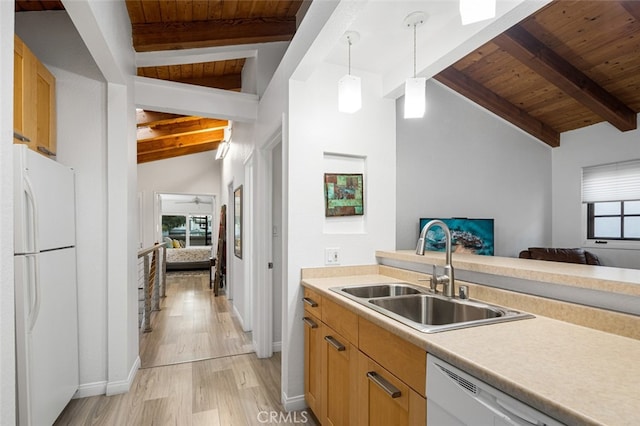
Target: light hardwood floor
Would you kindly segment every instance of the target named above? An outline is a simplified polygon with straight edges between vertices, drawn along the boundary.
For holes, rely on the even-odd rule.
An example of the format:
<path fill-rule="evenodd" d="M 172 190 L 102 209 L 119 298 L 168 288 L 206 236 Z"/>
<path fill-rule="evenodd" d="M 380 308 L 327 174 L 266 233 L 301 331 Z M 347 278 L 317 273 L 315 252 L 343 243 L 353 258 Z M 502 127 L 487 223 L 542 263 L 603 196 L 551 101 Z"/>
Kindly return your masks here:
<path fill-rule="evenodd" d="M 153 313 L 151 323 L 153 331 L 140 334 L 140 353 L 142 368 L 248 353 L 253 351 L 251 333 L 244 332 L 237 318 L 233 313 L 231 305 L 224 296 L 215 297 L 209 286 L 209 276 L 206 272 L 170 273 L 167 277 L 167 297 L 161 300 L 161 310 Z"/>
<path fill-rule="evenodd" d="M 153 331 L 141 336 L 141 355 L 146 357 L 147 366 L 162 363 L 166 365 L 140 368 L 129 393 L 110 396 L 99 396 L 72 400 L 57 420 L 55 425 L 77 425 L 132 426 L 144 425 L 209 426 L 230 426 L 288 424 L 317 425 L 309 411 L 286 413 L 280 403 L 281 389 L 280 382 L 281 358 L 279 353 L 268 359 L 259 359 L 251 352 L 251 334 L 243 332 L 225 297 L 213 297 L 208 287 L 208 276 L 182 276 L 172 276 L 167 285 L 167 297 L 163 302 L 163 309 L 152 318 Z M 203 358 L 209 359 L 183 362 Z"/>
<path fill-rule="evenodd" d="M 308 411 L 285 413 L 280 402 L 280 353 L 268 359 L 258 359 L 254 353 L 139 370 L 129 393 L 112 396 L 101 396 L 72 400 L 54 425 L 127 425 L 228 426 L 288 424 L 317 424 Z"/>

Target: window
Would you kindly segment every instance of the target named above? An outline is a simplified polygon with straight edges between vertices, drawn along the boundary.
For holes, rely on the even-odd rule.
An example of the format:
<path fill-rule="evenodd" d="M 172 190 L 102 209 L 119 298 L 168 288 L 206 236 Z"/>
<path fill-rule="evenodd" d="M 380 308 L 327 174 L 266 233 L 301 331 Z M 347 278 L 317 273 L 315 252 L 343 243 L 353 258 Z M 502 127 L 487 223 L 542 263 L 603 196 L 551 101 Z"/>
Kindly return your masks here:
<path fill-rule="evenodd" d="M 583 168 L 582 185 L 582 202 L 586 204 L 587 218 L 587 239 L 608 240 L 623 240 L 640 241 L 640 160 L 623 162 Z"/>
<path fill-rule="evenodd" d="M 617 202 L 605 202 L 587 203 L 587 210 L 588 219 L 587 223 L 587 239 L 594 239 L 633 240 L 640 240 L 640 201 L 619 201 Z"/>
<path fill-rule="evenodd" d="M 198 246 L 210 246 L 212 243 L 212 226 L 211 228 L 212 215 L 194 215 L 189 214 L 185 215 L 162 215 L 162 227 L 163 237 L 167 236 L 183 243 L 185 247 Z M 185 226 L 188 222 L 189 226 Z"/>

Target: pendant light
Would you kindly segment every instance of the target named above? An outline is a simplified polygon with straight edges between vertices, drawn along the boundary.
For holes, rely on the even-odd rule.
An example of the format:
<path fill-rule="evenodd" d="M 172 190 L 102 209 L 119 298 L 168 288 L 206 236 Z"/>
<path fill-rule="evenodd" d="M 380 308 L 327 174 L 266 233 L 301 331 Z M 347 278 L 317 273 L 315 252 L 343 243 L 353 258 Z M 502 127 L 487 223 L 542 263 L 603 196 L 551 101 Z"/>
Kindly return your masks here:
<path fill-rule="evenodd" d="M 425 94 L 426 80 L 424 77 L 416 77 L 416 41 L 417 27 L 423 24 L 427 20 L 427 15 L 423 12 L 413 12 L 405 18 L 404 23 L 405 27 L 413 29 L 413 78 L 407 78 L 405 84 L 405 94 L 404 119 L 413 118 L 420 118 L 424 116 L 426 104 Z"/>
<path fill-rule="evenodd" d="M 496 13 L 496 0 L 460 0 L 459 7 L 462 25 L 466 25 L 481 21 L 488 19 L 494 18 Z"/>
<path fill-rule="evenodd" d="M 361 99 L 361 81 L 360 77 L 351 75 L 351 46 L 359 41 L 359 33 L 352 31 L 347 31 L 340 40 L 348 44 L 348 74 L 342 77 L 338 82 L 338 111 L 346 113 L 353 113 L 360 110 L 362 102 Z"/>

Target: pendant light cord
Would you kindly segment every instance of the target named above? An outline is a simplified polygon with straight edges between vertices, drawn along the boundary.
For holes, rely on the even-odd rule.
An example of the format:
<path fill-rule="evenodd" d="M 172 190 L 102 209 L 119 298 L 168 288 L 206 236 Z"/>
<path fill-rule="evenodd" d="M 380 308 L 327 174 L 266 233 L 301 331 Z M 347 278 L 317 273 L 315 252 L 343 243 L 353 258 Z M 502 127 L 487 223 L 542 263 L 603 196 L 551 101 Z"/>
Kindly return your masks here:
<path fill-rule="evenodd" d="M 348 74 L 351 75 L 351 44 L 352 46 L 351 38 L 349 37 L 347 37 L 348 43 Z"/>
<path fill-rule="evenodd" d="M 413 42 L 414 46 L 413 57 L 413 64 L 414 78 L 416 78 L 416 35 L 417 29 L 416 31 L 417 26 L 418 25 L 414 23 L 413 28 Z"/>

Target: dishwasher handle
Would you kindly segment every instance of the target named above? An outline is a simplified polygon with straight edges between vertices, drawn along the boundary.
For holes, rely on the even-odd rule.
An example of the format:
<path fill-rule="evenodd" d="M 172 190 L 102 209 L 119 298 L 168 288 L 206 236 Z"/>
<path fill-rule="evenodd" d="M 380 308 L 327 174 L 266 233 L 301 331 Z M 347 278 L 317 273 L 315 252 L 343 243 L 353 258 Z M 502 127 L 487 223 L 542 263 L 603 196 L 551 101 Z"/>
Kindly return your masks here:
<path fill-rule="evenodd" d="M 535 419 L 531 417 L 514 407 L 509 404 L 508 402 L 500 400 L 499 398 L 496 398 L 495 401 L 497 405 L 509 415 L 517 417 L 520 420 L 528 424 L 533 426 L 544 425 L 544 422 L 542 424 Z"/>

